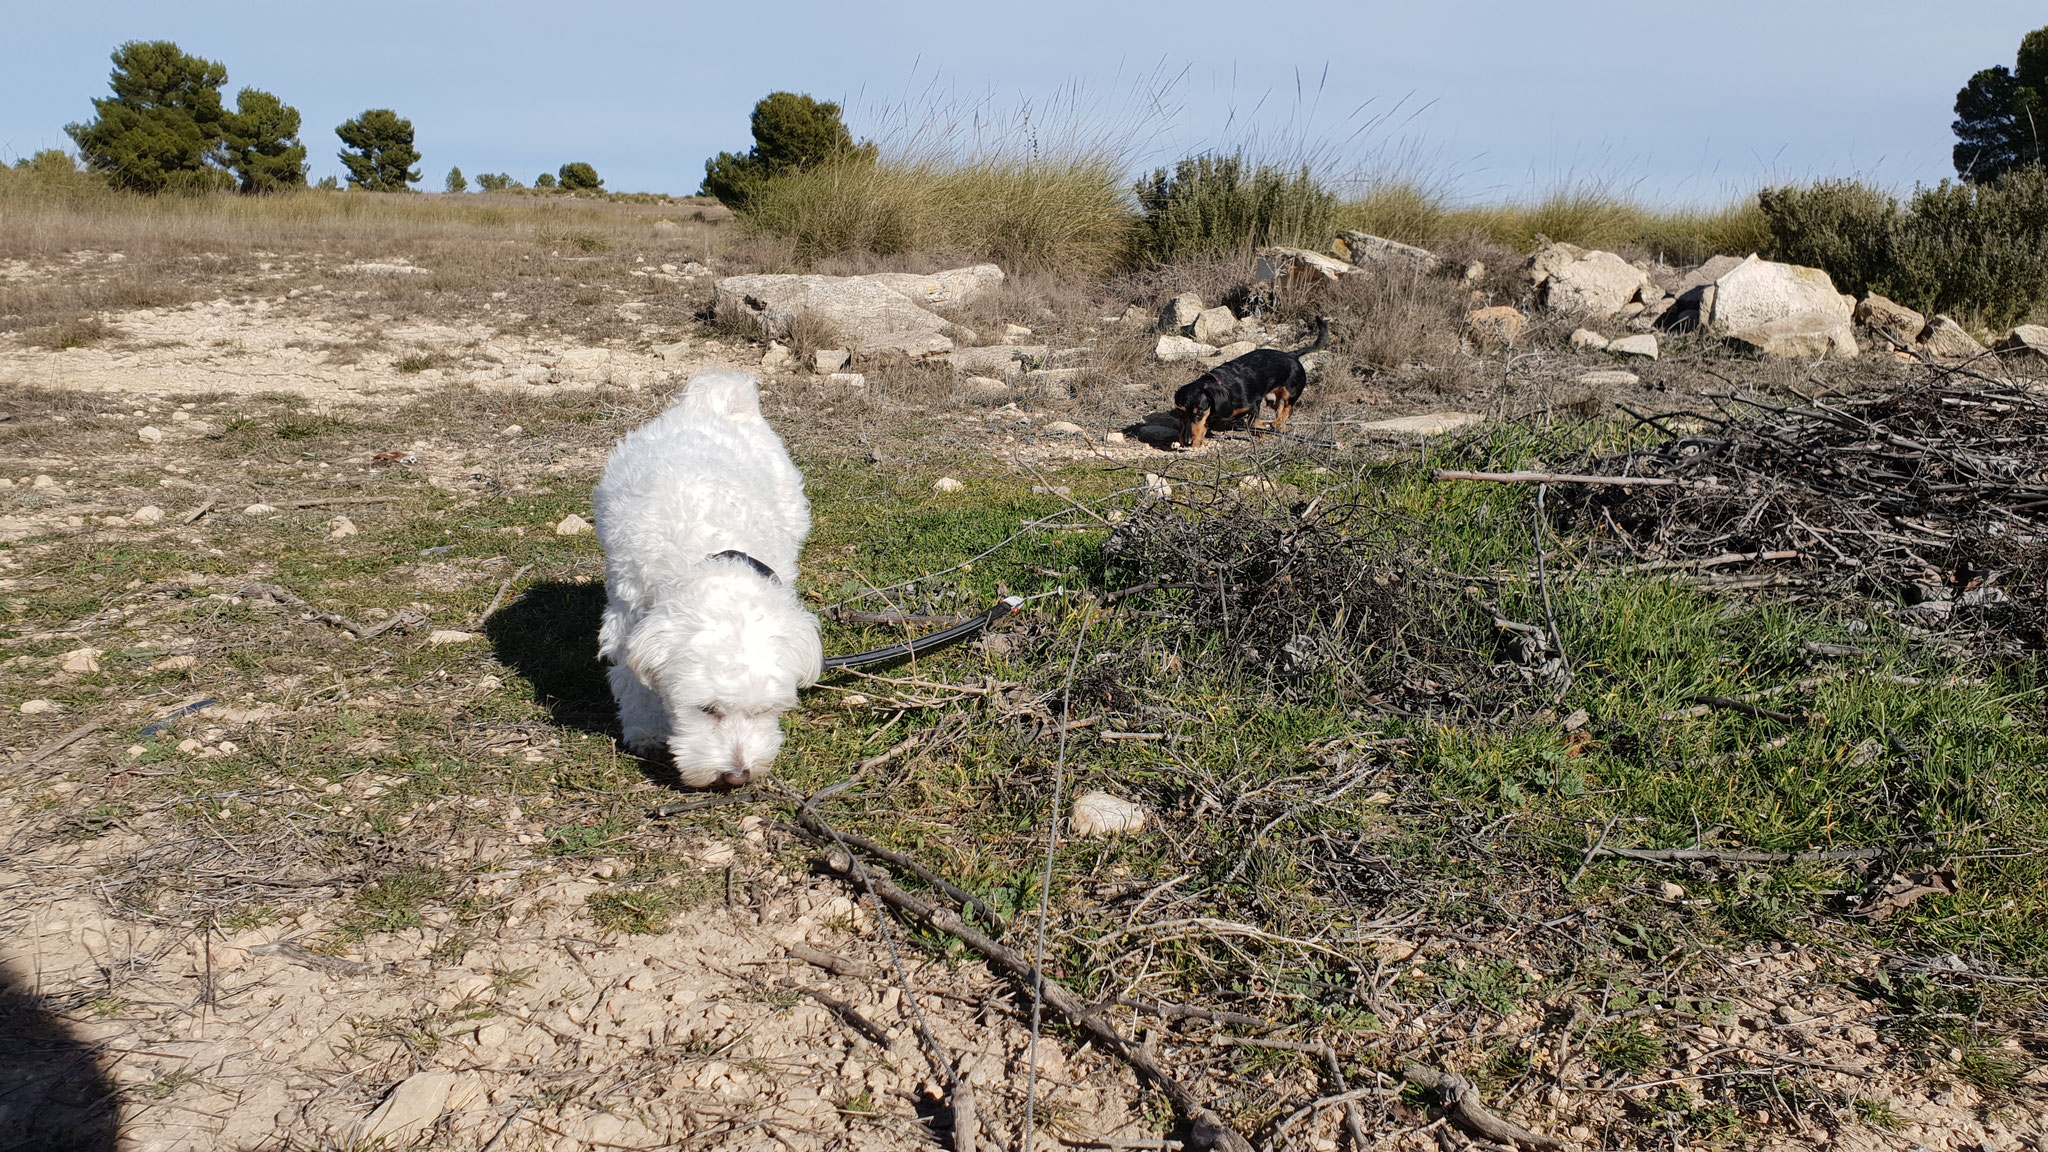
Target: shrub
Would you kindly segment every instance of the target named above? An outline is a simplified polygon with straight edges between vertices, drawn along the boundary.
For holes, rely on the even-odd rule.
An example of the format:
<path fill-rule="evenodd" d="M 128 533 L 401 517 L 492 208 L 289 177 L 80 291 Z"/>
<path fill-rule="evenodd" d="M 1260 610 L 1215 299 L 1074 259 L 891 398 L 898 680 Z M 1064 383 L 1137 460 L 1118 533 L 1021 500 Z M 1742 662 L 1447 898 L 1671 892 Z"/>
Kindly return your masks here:
<path fill-rule="evenodd" d="M 223 125 L 223 144 L 228 163 L 245 193 L 271 192 L 306 187 L 306 146 L 298 139 L 301 123 L 300 112 L 269 92 L 246 87 L 238 93 L 236 111 L 226 116 Z"/>
<path fill-rule="evenodd" d="M 1772 260 L 1826 269 L 1839 289 L 1859 296 L 1877 288 L 1890 296 L 1900 241 L 1901 221 L 1897 200 L 1882 191 L 1851 180 L 1826 180 L 1804 187 L 1766 188 L 1758 194 L 1759 206 L 1767 222 L 1771 241 L 1768 250 Z"/>
<path fill-rule="evenodd" d="M 554 174 L 543 172 L 536 177 L 533 185 L 536 189 L 547 190 L 554 190 L 558 184 Z"/>
<path fill-rule="evenodd" d="M 120 188 L 149 193 L 173 190 L 207 190 L 225 185 L 226 175 L 208 163 L 221 140 L 226 113 L 219 90 L 228 77 L 224 65 L 186 54 L 171 41 L 131 41 L 115 49 L 110 84 L 114 96 L 93 101 L 97 115 L 91 122 L 66 126 L 88 165 Z"/>
<path fill-rule="evenodd" d="M 321 178 L 313 186 L 317 191 L 339 191 L 341 187 L 339 180 L 330 174 Z"/>
<path fill-rule="evenodd" d="M 1166 263 L 1191 258 L 1248 255 L 1258 247 L 1276 244 L 1321 248 L 1330 241 L 1338 202 L 1305 167 L 1294 172 L 1277 165 L 1250 165 L 1241 153 L 1228 156 L 1205 155 L 1180 161 L 1171 174 L 1162 168 L 1133 188 L 1143 215 L 1133 235 L 1134 255 L 1143 262 Z"/>
<path fill-rule="evenodd" d="M 603 182 L 592 165 L 580 162 L 572 162 L 561 166 L 558 172 L 559 185 L 563 190 L 573 192 L 598 192 L 603 190 Z"/>
<path fill-rule="evenodd" d="M 370 191 L 408 191 L 410 184 L 421 179 L 420 171 L 412 167 L 422 158 L 414 148 L 413 124 L 389 109 L 371 109 L 337 127 L 336 133 L 346 147 L 339 157 L 348 171 L 348 180 L 351 186 Z"/>
<path fill-rule="evenodd" d="M 750 119 L 754 145 L 747 154 L 722 153 L 706 162 L 706 174 L 699 194 L 711 195 L 735 211 L 741 211 L 771 180 L 825 166 L 842 168 L 874 163 L 879 153 L 872 141 L 856 144 L 842 120 L 838 104 L 818 101 L 809 96 L 778 91 L 757 102 Z"/>
<path fill-rule="evenodd" d="M 502 192 L 521 187 L 518 182 L 505 173 L 484 173 L 477 176 L 477 184 L 484 192 Z"/>
<path fill-rule="evenodd" d="M 461 194 L 467 192 L 468 182 L 464 175 L 459 167 L 451 167 L 444 181 L 444 192 L 451 194 Z"/>

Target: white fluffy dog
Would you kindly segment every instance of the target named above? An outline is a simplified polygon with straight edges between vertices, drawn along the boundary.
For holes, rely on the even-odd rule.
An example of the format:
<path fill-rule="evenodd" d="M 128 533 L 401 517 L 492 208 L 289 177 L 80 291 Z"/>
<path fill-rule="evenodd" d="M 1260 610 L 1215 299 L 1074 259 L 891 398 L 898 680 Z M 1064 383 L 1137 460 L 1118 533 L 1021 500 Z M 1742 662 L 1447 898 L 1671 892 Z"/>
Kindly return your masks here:
<path fill-rule="evenodd" d="M 599 653 L 613 664 L 609 677 L 628 749 L 647 755 L 666 745 L 683 784 L 741 786 L 766 769 L 781 747 L 780 715 L 797 704 L 797 692 L 820 676 L 822 654 L 816 618 L 803 608 L 794 589 L 799 553 L 811 526 L 801 475 L 761 413 L 755 379 L 733 371 L 697 375 L 669 411 L 629 434 L 615 449 L 594 495 L 596 530 L 605 553 L 608 601 L 600 634 Z"/>

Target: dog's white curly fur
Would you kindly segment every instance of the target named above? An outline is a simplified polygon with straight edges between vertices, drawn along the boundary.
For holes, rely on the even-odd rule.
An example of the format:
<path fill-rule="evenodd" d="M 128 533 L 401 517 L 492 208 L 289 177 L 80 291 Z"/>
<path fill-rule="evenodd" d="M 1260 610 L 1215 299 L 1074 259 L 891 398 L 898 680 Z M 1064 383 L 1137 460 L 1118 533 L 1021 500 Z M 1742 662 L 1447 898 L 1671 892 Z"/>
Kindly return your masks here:
<path fill-rule="evenodd" d="M 607 605 L 600 633 L 599 654 L 613 664 L 609 676 L 628 749 L 649 754 L 666 746 L 685 785 L 742 784 L 766 770 L 783 743 L 779 717 L 821 673 L 822 653 L 816 617 L 803 608 L 794 589 L 800 552 L 811 525 L 801 474 L 760 412 L 757 383 L 744 372 L 712 372 L 696 376 L 670 410 L 626 436 L 613 452 L 594 494 L 595 527 L 606 557 Z M 716 558 L 728 549 L 743 552 L 775 571 L 775 581 L 738 558 Z"/>

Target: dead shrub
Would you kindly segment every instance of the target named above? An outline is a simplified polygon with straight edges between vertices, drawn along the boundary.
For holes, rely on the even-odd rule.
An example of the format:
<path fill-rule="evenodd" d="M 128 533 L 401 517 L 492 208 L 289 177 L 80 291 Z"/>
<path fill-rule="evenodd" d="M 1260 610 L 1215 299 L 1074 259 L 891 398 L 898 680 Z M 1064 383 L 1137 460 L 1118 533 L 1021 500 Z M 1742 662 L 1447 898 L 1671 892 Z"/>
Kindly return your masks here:
<path fill-rule="evenodd" d="M 112 329 L 97 316 L 83 316 L 28 330 L 24 335 L 26 344 L 55 351 L 86 347 L 100 342 L 112 334 Z"/>
<path fill-rule="evenodd" d="M 802 364 L 809 365 L 815 352 L 828 349 L 845 349 L 849 347 L 844 338 L 830 322 L 809 309 L 802 309 L 792 317 L 784 341 Z"/>

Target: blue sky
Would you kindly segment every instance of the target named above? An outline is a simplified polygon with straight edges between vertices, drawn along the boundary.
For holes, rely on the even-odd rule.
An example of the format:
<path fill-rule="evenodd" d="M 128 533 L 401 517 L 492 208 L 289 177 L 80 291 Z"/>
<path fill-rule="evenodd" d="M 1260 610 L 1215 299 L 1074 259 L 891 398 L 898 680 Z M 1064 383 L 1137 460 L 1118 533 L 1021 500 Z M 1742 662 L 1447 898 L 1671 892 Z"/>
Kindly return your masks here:
<path fill-rule="evenodd" d="M 104 95 L 109 53 L 119 40 L 167 38 L 229 67 L 230 85 L 268 88 L 303 111 L 314 176 L 339 172 L 333 127 L 364 108 L 390 106 L 414 121 L 430 188 L 452 164 L 470 173 L 505 170 L 526 181 L 571 159 L 592 162 L 615 190 L 695 191 L 706 155 L 747 145 L 746 113 L 765 92 L 785 88 L 845 102 L 856 132 L 882 132 L 881 108 L 928 105 L 934 91 L 962 104 L 1043 108 L 1076 85 L 1105 124 L 1143 127 L 1134 161 L 1149 163 L 1247 138 L 1290 139 L 1337 163 L 1420 168 L 1463 199 L 1514 199 L 1569 181 L 1599 181 L 1655 201 L 1717 201 L 1770 181 L 1848 174 L 1903 187 L 1948 176 L 1953 94 L 1975 69 L 2011 61 L 2021 35 L 2048 21 L 2048 10 L 2022 2 L 1821 4 L 1791 0 L 1680 4 L 1496 1 L 1424 4 L 1341 2 L 1002 5 L 785 0 L 777 4 L 602 2 L 247 2 L 42 4 L 10 0 L 8 68 L 0 69 L 0 158 L 69 145 L 62 125 L 89 117 L 91 97 Z M 1168 116 L 1129 113 L 1146 79 L 1170 78 Z M 1396 118 L 1359 134 L 1374 112 L 1397 107 Z"/>

